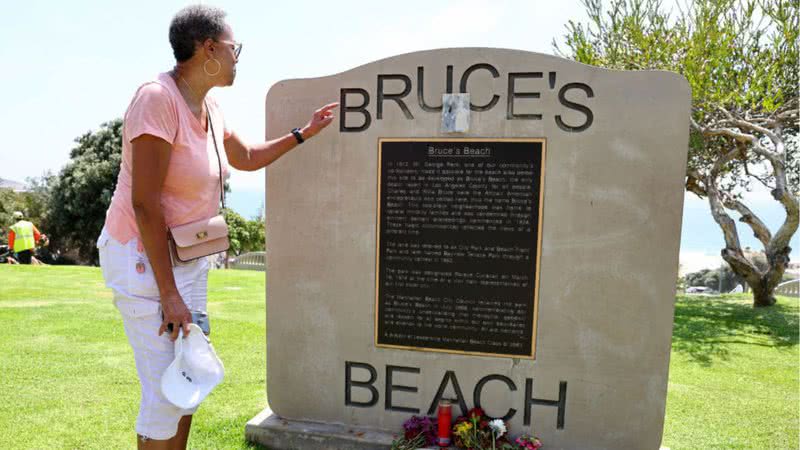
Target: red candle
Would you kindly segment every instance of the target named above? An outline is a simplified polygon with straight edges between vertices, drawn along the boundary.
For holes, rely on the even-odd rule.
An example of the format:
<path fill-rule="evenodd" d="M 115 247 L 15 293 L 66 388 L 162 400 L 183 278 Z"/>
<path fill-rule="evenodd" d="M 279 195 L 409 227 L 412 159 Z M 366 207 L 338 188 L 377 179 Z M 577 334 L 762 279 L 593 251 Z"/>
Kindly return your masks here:
<path fill-rule="evenodd" d="M 438 407 L 438 412 L 437 416 L 438 424 L 438 436 L 437 443 L 439 447 L 446 447 L 450 446 L 451 440 L 451 431 L 452 409 L 450 401 L 446 400 L 440 400 Z"/>

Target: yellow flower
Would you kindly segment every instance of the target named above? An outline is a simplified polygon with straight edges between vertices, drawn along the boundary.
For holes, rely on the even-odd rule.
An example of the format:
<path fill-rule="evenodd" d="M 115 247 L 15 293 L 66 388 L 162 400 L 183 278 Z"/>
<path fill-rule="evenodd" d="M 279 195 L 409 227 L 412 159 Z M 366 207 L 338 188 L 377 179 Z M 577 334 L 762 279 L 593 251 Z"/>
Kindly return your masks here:
<path fill-rule="evenodd" d="M 467 432 L 473 427 L 472 423 L 468 422 L 463 422 L 456 426 L 456 431 L 458 434 L 462 434 Z"/>

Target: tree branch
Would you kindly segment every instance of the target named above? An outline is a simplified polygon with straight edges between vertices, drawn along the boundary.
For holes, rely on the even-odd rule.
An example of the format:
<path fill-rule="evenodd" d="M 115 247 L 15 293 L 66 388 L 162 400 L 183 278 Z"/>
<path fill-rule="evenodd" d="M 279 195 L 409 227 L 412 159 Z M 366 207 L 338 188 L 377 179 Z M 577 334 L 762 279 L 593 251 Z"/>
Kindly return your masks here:
<path fill-rule="evenodd" d="M 731 122 L 741 129 L 755 131 L 761 133 L 770 139 L 776 147 L 776 153 L 781 156 L 784 152 L 784 140 L 771 130 L 762 126 L 756 124 L 752 122 L 740 119 L 736 119 Z"/>
<path fill-rule="evenodd" d="M 799 97 L 793 97 L 783 107 L 768 117 L 758 117 L 750 118 L 749 113 L 745 119 L 735 117 L 730 111 L 718 105 L 714 107 L 716 112 L 722 116 L 721 120 L 714 121 L 703 127 L 691 119 L 693 127 L 707 137 L 716 136 L 725 136 L 740 142 L 745 142 L 752 145 L 754 152 L 768 159 L 774 164 L 783 165 L 782 157 L 785 153 L 785 143 L 780 134 L 780 129 L 784 124 L 793 123 L 800 112 L 798 108 Z M 744 131 L 749 131 L 762 134 L 772 141 L 775 147 L 774 152 L 767 149 L 761 144 L 758 137 Z"/>
<path fill-rule="evenodd" d="M 700 132 L 706 137 L 719 136 L 724 136 L 729 137 L 739 142 L 752 143 L 756 139 L 751 135 L 739 132 L 731 128 L 700 128 Z"/>
<path fill-rule="evenodd" d="M 687 170 L 687 177 L 685 185 L 687 191 L 692 192 L 700 198 L 705 198 L 707 194 L 705 187 L 699 183 L 703 182 L 703 178 L 697 171 L 693 170 Z"/>
<path fill-rule="evenodd" d="M 726 153 L 716 161 L 712 167 L 710 174 L 710 177 L 714 177 L 711 179 L 716 179 L 716 177 L 719 172 L 725 165 L 736 157 L 740 153 L 740 149 L 738 147 Z"/>
<path fill-rule="evenodd" d="M 716 187 L 714 175 L 710 175 L 705 181 L 706 191 L 712 215 L 714 219 L 722 229 L 726 244 L 726 249 L 728 249 L 741 253 L 741 247 L 735 223 L 726 212 L 720 198 L 720 194 Z"/>
<path fill-rule="evenodd" d="M 745 173 L 746 175 L 756 179 L 758 181 L 765 187 L 770 190 L 774 189 L 765 179 L 755 174 L 750 172 L 748 166 L 747 162 L 746 161 L 744 165 Z"/>
<path fill-rule="evenodd" d="M 754 235 L 763 245 L 766 252 L 772 237 L 771 233 L 766 225 L 745 205 L 739 201 L 728 196 L 725 196 L 723 202 L 726 208 L 737 211 L 741 215 L 740 222 L 745 223 L 750 226 L 754 233 Z"/>
<path fill-rule="evenodd" d="M 745 281 L 751 286 L 759 286 L 762 274 L 754 264 L 750 261 L 739 251 L 738 252 L 728 248 L 722 250 L 721 255 L 726 262 L 730 265 L 734 272 L 745 278 Z"/>

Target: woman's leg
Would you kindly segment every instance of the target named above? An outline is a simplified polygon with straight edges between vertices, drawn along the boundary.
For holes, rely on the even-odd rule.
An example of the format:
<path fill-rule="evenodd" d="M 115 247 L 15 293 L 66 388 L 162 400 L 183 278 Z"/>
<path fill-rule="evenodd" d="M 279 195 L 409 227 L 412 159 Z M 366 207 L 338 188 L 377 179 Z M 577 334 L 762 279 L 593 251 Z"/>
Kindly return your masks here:
<path fill-rule="evenodd" d="M 192 421 L 193 415 L 186 415 L 181 418 L 179 422 L 177 433 L 174 437 L 169 440 L 172 441 L 172 445 L 170 448 L 173 450 L 184 450 L 186 449 Z"/>
<path fill-rule="evenodd" d="M 138 449 L 161 449 L 184 448 L 190 420 L 185 418 L 194 413 L 194 409 L 187 410 L 179 408 L 168 401 L 161 391 L 161 379 L 164 372 L 174 359 L 174 345 L 166 335 L 158 336 L 157 331 L 161 321 L 157 302 L 152 312 L 140 303 L 131 302 L 121 296 L 115 296 L 115 304 L 122 314 L 125 331 L 134 353 L 137 371 L 141 389 L 141 399 L 136 425 Z M 181 441 L 181 447 L 177 447 L 175 436 L 181 433 L 181 426 L 184 422 L 184 437 Z"/>
<path fill-rule="evenodd" d="M 160 377 L 173 358 L 171 351 L 174 347 L 165 334 L 150 343 L 143 349 L 139 346 L 134 345 L 135 353 L 147 353 L 147 357 L 141 358 L 151 373 L 155 369 L 158 377 L 147 376 L 140 372 L 140 383 L 147 378 L 150 388 L 146 390 L 155 394 L 146 396 L 144 388 L 142 398 L 148 400 L 146 408 L 144 402 L 140 407 L 140 414 L 137 420 L 137 425 L 150 423 L 149 414 L 143 414 L 142 409 L 150 410 L 153 403 L 162 403 L 161 411 L 172 409 L 160 391 Z M 205 311 L 207 298 L 207 279 L 208 271 L 201 266 L 195 268 L 183 267 L 175 272 L 176 283 L 182 296 L 188 307 Z M 188 410 L 177 410 L 183 414 L 178 421 L 176 434 L 167 440 L 145 438 L 137 434 L 138 448 L 145 450 L 185 450 L 187 446 L 193 415 L 196 408 Z M 166 345 L 161 352 L 153 352 L 157 348 L 161 346 L 157 344 Z M 137 370 L 141 359 L 137 357 Z M 151 364 L 158 360 L 162 364 Z M 145 429 L 153 429 L 149 426 L 144 426 Z M 165 353 L 169 353 L 168 357 L 164 359 Z M 160 326 L 160 317 L 157 324 Z"/>
<path fill-rule="evenodd" d="M 191 283 L 184 288 L 182 295 L 188 295 L 184 300 L 192 310 L 206 311 L 207 295 L 207 288 L 208 268 L 199 270 L 195 269 L 195 273 L 191 276 L 186 277 L 186 281 Z M 170 439 L 172 445 L 170 448 L 174 450 L 185 450 L 187 446 L 193 415 L 189 414 L 181 417 L 176 435 Z M 184 280 L 182 276 L 178 276 L 176 282 L 183 284 Z"/>
<path fill-rule="evenodd" d="M 137 435 L 137 450 L 172 450 L 171 440 L 157 440 L 146 438 L 138 434 Z"/>
<path fill-rule="evenodd" d="M 193 415 L 181 416 L 176 435 L 169 439 L 165 440 L 159 440 L 149 439 L 137 434 L 137 446 L 138 450 L 186 450 Z"/>

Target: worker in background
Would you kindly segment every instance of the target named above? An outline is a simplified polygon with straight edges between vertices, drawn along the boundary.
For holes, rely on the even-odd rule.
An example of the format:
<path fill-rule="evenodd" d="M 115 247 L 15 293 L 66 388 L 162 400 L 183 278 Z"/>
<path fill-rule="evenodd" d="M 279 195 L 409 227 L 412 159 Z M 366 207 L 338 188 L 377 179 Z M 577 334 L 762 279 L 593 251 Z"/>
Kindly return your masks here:
<path fill-rule="evenodd" d="M 16 255 L 16 260 L 22 264 L 31 264 L 36 245 L 41 240 L 47 241 L 47 236 L 39 232 L 34 224 L 25 220 L 23 213 L 19 211 L 15 211 L 12 216 L 17 222 L 11 226 L 8 235 L 8 246 Z"/>

